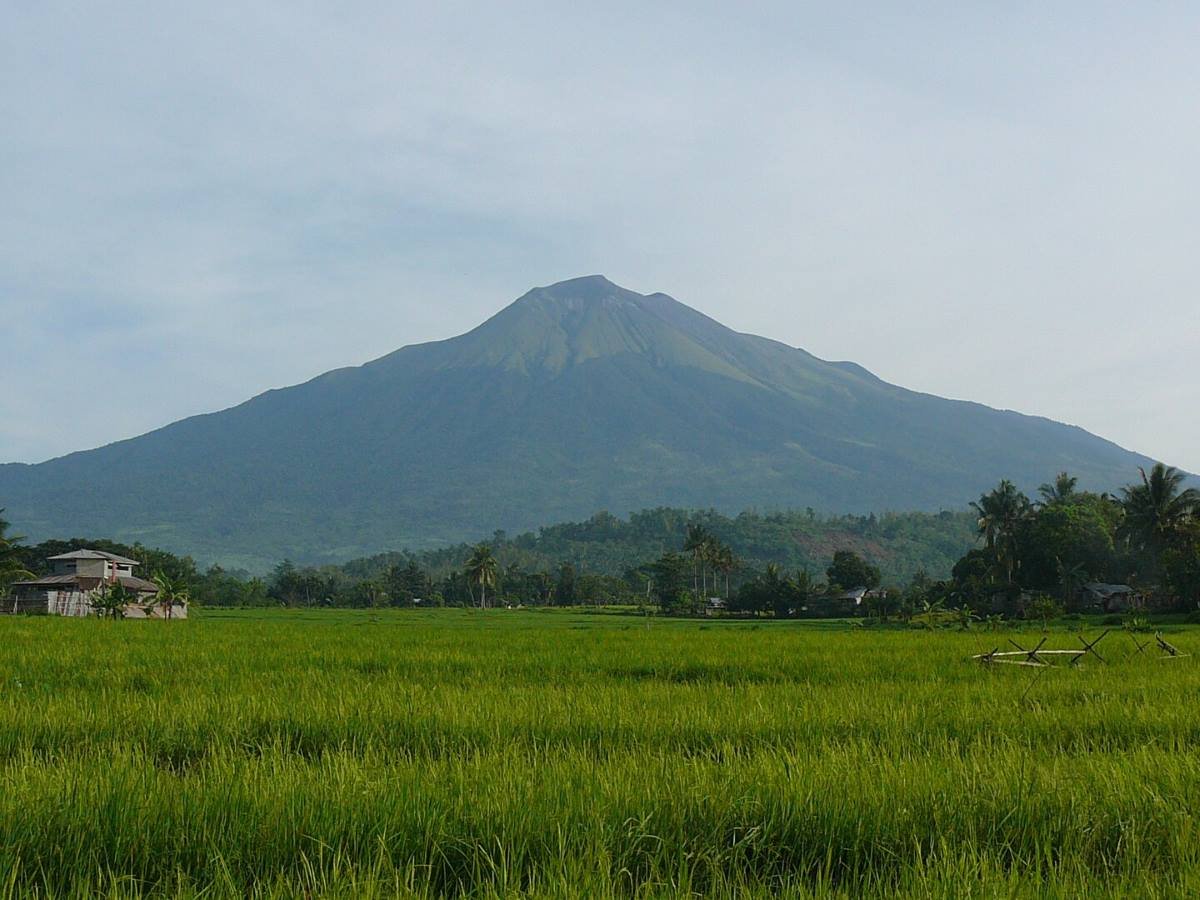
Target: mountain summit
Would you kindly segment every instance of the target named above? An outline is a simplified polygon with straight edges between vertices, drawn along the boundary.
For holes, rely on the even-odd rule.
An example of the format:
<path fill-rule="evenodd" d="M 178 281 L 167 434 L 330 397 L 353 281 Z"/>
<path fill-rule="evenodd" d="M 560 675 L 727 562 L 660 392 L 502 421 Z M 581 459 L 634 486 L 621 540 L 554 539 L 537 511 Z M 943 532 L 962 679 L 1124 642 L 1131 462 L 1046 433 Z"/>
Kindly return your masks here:
<path fill-rule="evenodd" d="M 833 511 L 959 508 L 1006 476 L 1028 489 L 1068 469 L 1088 488 L 1112 489 L 1131 480 L 1148 460 L 1077 428 L 971 403 L 947 400 L 889 385 L 855 364 L 828 362 L 775 341 L 735 332 L 664 294 L 639 295 L 596 275 L 534 289 L 467 334 L 445 341 L 409 346 L 362 366 L 332 371 L 307 383 L 266 393 L 222 412 L 187 419 L 137 438 L 35 465 L 0 465 L 0 501 L 19 530 L 33 538 L 85 534 L 139 541 L 230 563 L 260 567 L 277 559 L 336 560 L 401 546 L 419 547 L 478 537 L 495 529 L 525 529 L 606 509 L 619 513 L 659 505 L 712 507 L 725 511 L 806 506 Z"/>

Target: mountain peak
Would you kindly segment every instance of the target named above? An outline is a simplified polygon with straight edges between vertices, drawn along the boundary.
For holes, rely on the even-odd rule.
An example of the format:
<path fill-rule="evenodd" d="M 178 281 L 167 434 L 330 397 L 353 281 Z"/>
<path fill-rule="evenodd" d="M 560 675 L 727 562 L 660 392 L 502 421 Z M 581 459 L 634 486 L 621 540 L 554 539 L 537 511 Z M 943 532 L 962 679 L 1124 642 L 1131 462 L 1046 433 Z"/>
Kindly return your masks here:
<path fill-rule="evenodd" d="M 474 330 L 456 338 L 408 347 L 361 367 L 337 370 L 295 387 L 269 392 L 230 410 L 193 418 L 131 440 L 34 466 L 0 466 L 0 497 L 20 530 L 40 538 L 78 531 L 140 541 L 239 565 L 264 566 L 281 557 L 343 559 L 392 547 L 453 543 L 501 528 L 515 530 L 588 515 L 598 509 L 628 510 L 665 505 L 721 509 L 804 507 L 848 511 L 959 506 L 1006 477 L 1027 489 L 1067 469 L 1090 489 L 1112 490 L 1149 461 L 1075 428 L 902 390 L 849 365 L 829 363 L 771 340 L 736 332 L 663 294 L 637 294 L 594 274 L 534 289 Z"/>
<path fill-rule="evenodd" d="M 534 288 L 532 292 L 539 292 L 549 296 L 559 296 L 598 299 L 617 293 L 634 293 L 617 285 L 602 274 L 594 274 L 564 280 L 550 285 Z"/>
<path fill-rule="evenodd" d="M 626 303 L 638 304 L 644 299 L 643 295 L 616 284 L 604 276 L 597 274 L 569 279 L 545 286 L 532 288 L 512 305 L 519 308 L 539 305 L 544 308 L 563 307 L 576 310 L 599 304 Z"/>
<path fill-rule="evenodd" d="M 453 367 L 494 366 L 527 374 L 558 375 L 569 367 L 595 360 L 637 356 L 659 365 L 674 364 L 720 370 L 726 375 L 735 375 L 723 351 L 732 331 L 662 293 L 644 295 L 623 287 L 598 274 L 570 279 L 533 289 L 455 343 L 455 352 L 444 361 Z"/>

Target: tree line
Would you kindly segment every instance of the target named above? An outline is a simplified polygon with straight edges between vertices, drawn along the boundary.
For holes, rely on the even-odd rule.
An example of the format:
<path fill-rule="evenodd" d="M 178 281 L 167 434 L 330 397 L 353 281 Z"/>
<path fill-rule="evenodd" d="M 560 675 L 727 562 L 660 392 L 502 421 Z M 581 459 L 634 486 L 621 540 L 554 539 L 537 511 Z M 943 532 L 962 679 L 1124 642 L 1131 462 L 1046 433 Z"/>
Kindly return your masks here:
<path fill-rule="evenodd" d="M 966 601 L 1012 603 L 1035 593 L 1049 597 L 1070 611 L 1084 604 L 1082 589 L 1091 582 L 1128 586 L 1149 605 L 1162 610 L 1195 610 L 1200 599 L 1200 492 L 1186 485 L 1186 474 L 1174 468 L 1157 463 L 1148 471 L 1140 469 L 1138 480 L 1114 494 L 1078 490 L 1078 479 L 1065 472 L 1039 489 L 1037 499 L 1029 498 L 1007 479 L 972 504 L 981 546 L 971 550 L 954 566 L 949 588 Z"/>
<path fill-rule="evenodd" d="M 7 524 L 0 518 L 0 591 L 17 578 L 46 572 L 46 558 L 84 545 L 142 560 L 147 572 L 163 574 L 195 603 L 214 606 L 475 607 L 550 605 L 634 605 L 680 614 L 707 612 L 753 616 L 857 615 L 913 617 L 931 609 L 993 611 L 1021 615 L 1049 607 L 1075 612 L 1086 607 L 1084 586 L 1093 582 L 1128 585 L 1157 609 L 1192 610 L 1200 603 L 1200 494 L 1173 468 L 1157 464 L 1116 494 L 1080 491 L 1077 478 L 1062 472 L 1031 499 L 1007 479 L 971 504 L 971 512 L 823 518 L 811 511 L 733 517 L 665 509 L 643 511 L 624 521 L 603 512 L 582 523 L 568 523 L 511 539 L 499 532 L 492 541 L 417 554 L 391 553 L 338 566 L 302 567 L 285 560 L 262 578 L 216 566 L 201 571 L 190 557 L 113 541 L 76 539 L 28 545 L 7 534 Z M 892 550 L 924 540 L 937 548 L 931 558 L 947 560 L 941 572 L 914 564 L 923 554 L 913 552 L 906 577 L 900 577 Z M 850 602 L 844 592 L 866 588 L 867 594 Z M 571 555 L 551 562 L 554 549 Z"/>

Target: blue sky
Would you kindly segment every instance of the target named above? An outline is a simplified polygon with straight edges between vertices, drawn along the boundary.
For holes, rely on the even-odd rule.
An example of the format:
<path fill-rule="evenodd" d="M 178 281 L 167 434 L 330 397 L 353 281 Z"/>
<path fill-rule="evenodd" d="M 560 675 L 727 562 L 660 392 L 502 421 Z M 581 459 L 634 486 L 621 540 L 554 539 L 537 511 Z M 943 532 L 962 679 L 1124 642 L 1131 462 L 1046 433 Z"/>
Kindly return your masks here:
<path fill-rule="evenodd" d="M 737 329 L 767 335 L 831 359 L 851 359 L 904 386 L 1069 421 L 1143 452 L 1200 472 L 1200 310 L 1195 293 L 1200 273 L 1200 117 L 1200 8 L 1192 4 L 798 4 L 612 3 L 586 11 L 559 4 L 252 3 L 69 5 L 9 2 L 0 36 L 0 345 L 7 388 L 0 397 L 0 461 L 34 461 L 119 439 L 414 343 L 464 332 L 530 287 L 597 271 L 634 290 L 667 292 Z"/>

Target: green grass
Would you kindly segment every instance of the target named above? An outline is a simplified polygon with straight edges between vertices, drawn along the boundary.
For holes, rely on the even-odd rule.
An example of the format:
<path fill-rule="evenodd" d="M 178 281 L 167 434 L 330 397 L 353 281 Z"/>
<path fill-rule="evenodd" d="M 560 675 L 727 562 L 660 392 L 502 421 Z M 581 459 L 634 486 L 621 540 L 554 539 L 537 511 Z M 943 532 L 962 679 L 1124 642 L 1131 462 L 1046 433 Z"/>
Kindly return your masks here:
<path fill-rule="evenodd" d="M 1200 671 L 1193 658 L 1168 662 L 1137 656 L 1128 635 L 1113 633 L 1099 646 L 1111 664 L 1037 671 L 1008 666 L 988 671 L 964 659 L 1004 641 L 1005 634 L 857 630 L 840 624 L 677 622 L 610 616 L 449 610 L 377 614 L 345 612 L 213 612 L 177 623 L 0 618 L 0 896 L 45 896 L 630 896 L 1188 896 L 1200 893 L 1200 714 Z M 1186 652 L 1200 649 L 1200 632 L 1178 627 L 1169 639 Z M 1057 631 L 1050 643 L 1067 648 L 1077 638 Z"/>

